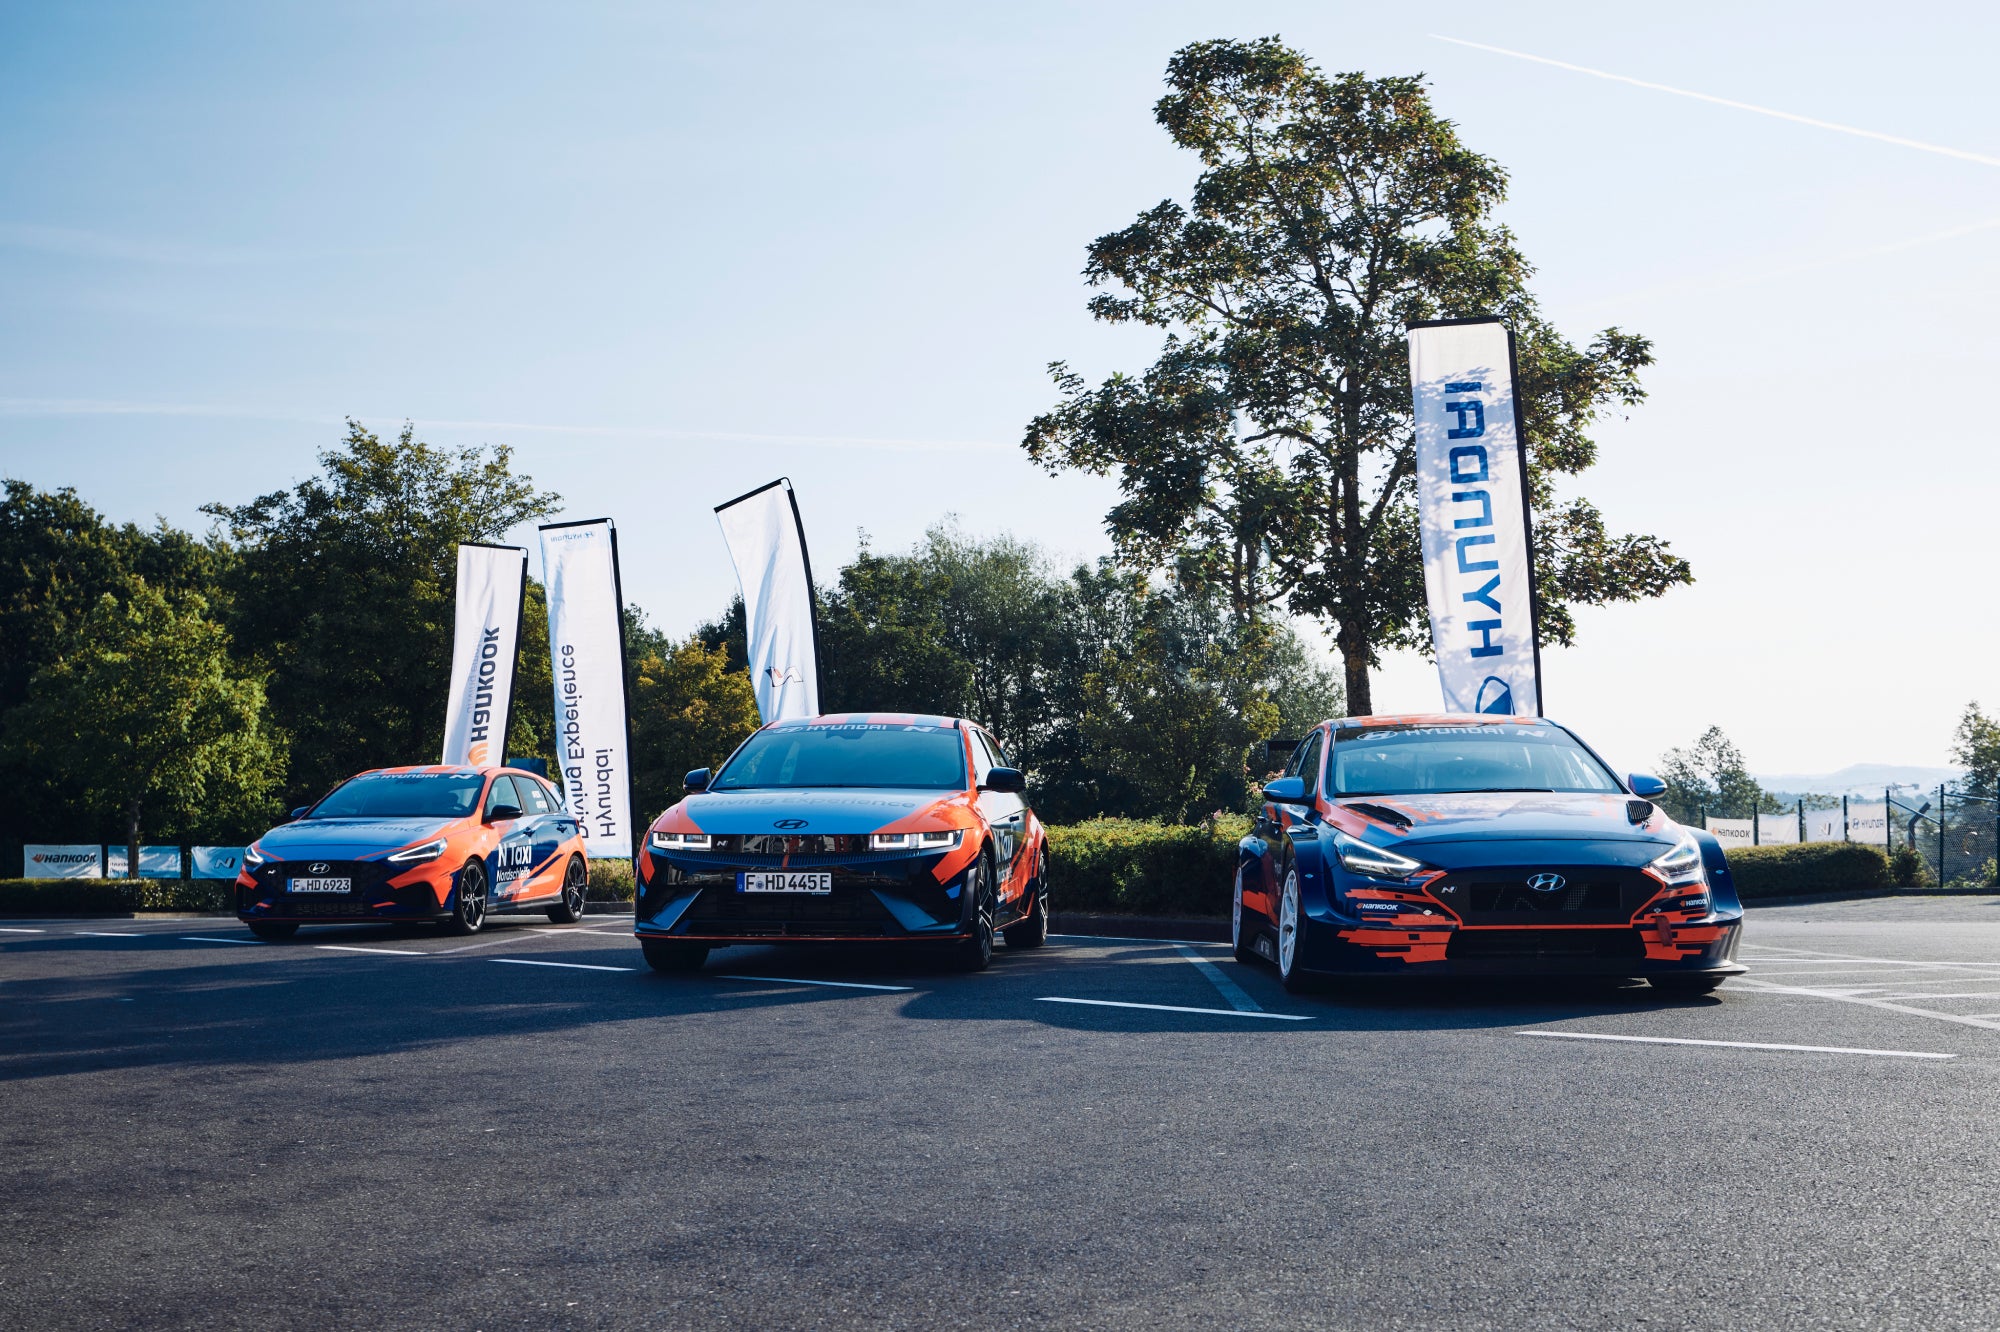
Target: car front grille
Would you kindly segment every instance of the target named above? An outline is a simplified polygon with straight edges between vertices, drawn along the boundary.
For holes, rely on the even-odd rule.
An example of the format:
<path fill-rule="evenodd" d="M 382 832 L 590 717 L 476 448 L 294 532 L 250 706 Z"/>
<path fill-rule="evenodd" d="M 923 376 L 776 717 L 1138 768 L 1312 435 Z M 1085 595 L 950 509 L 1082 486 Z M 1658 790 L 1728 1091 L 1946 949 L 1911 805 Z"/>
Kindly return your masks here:
<path fill-rule="evenodd" d="M 1600 865 L 1457 871 L 1431 883 L 1427 891 L 1468 925 L 1593 925 L 1626 924 L 1661 888 L 1661 883 L 1639 870 Z M 1530 876 L 1544 874 L 1560 875 L 1564 886 L 1552 891 L 1539 891 L 1529 885 Z"/>
<path fill-rule="evenodd" d="M 894 936 L 904 933 L 891 913 L 867 889 L 837 889 L 827 895 L 739 893 L 731 885 L 706 887 L 686 914 L 685 934 L 772 937 L 845 935 L 868 936 Z"/>
<path fill-rule="evenodd" d="M 1446 961 L 1504 958 L 1527 959 L 1545 958 L 1635 959 L 1644 957 L 1643 941 L 1636 929 L 1525 929 L 1455 930 L 1447 944 Z"/>

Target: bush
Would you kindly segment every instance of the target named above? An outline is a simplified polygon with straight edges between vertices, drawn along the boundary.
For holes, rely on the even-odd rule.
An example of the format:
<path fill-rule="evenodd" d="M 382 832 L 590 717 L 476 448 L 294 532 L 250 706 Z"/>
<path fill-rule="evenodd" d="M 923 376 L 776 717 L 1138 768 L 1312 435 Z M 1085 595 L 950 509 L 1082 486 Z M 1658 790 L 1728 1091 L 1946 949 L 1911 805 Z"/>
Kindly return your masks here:
<path fill-rule="evenodd" d="M 1052 909 L 1057 910 L 1142 915 L 1225 916 L 1229 913 L 1239 839 L 1248 832 L 1249 820 L 1240 816 L 1222 816 L 1202 825 L 1176 826 L 1137 820 L 1106 818 L 1047 828 Z"/>
<path fill-rule="evenodd" d="M 633 864 L 631 860 L 606 858 L 589 860 L 589 886 L 587 900 L 602 902 L 622 902 L 634 900 L 635 892 Z"/>
<path fill-rule="evenodd" d="M 1931 885 L 1932 877 L 1927 863 L 1922 855 L 1913 847 L 1906 845 L 1895 850 L 1889 857 L 1890 872 L 1893 884 L 1898 887 L 1918 887 Z"/>
<path fill-rule="evenodd" d="M 170 912 L 234 912 L 232 880 L 140 880 L 115 879 L 37 880 L 0 880 L 0 915 L 44 915 L 125 913 L 149 911 Z"/>
<path fill-rule="evenodd" d="M 1878 847 L 1844 842 L 1822 842 L 1744 848 L 1728 851 L 1727 860 L 1740 897 L 1745 900 L 1836 893 L 1888 891 L 1893 885 L 1890 860 Z"/>

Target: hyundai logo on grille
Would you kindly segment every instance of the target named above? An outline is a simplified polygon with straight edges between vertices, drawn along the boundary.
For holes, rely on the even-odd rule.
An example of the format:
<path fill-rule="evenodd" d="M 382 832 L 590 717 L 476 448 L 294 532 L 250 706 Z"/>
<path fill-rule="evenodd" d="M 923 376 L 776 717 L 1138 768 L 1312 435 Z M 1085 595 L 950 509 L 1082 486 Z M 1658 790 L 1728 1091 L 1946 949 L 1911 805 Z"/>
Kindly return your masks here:
<path fill-rule="evenodd" d="M 801 829 L 807 826 L 807 821 L 803 819 L 783 819 L 775 822 L 773 826 L 781 830 L 794 830 Z"/>
<path fill-rule="evenodd" d="M 327 873 L 331 867 L 329 863 L 325 862 L 314 862 L 308 866 L 308 873 L 312 875 L 323 875 Z"/>
<path fill-rule="evenodd" d="M 1566 879 L 1562 875 L 1551 873 L 1540 873 L 1530 877 L 1527 881 L 1527 886 L 1537 892 L 1545 893 L 1558 891 L 1566 887 Z"/>

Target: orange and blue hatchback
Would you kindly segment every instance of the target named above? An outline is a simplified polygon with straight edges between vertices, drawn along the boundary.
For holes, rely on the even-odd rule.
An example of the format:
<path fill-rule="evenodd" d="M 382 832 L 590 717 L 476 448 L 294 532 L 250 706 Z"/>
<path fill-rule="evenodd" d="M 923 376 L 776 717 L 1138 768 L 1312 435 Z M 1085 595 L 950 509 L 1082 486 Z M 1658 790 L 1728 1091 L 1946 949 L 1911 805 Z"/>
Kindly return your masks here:
<path fill-rule="evenodd" d="M 238 915 L 260 939 L 277 940 L 293 936 L 301 924 L 436 921 L 455 934 L 475 934 L 493 912 L 544 911 L 555 923 L 572 923 L 583 915 L 589 868 L 579 825 L 555 789 L 537 775 L 520 769 L 436 765 L 379 769 L 356 775 L 251 844 L 236 883 Z"/>

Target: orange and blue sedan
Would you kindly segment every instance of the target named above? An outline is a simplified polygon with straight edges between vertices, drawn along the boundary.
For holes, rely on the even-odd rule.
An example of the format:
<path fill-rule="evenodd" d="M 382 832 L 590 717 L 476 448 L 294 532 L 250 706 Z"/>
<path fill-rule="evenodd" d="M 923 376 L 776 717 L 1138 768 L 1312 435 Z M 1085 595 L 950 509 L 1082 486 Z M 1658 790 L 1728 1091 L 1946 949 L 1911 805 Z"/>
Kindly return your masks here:
<path fill-rule="evenodd" d="M 589 868 L 580 829 L 556 790 L 536 774 L 519 769 L 437 765 L 379 769 L 358 774 L 250 845 L 236 885 L 238 915 L 260 939 L 277 940 L 292 937 L 301 924 L 436 921 L 455 934 L 475 934 L 493 912 L 544 911 L 555 923 L 572 923 L 583 915 Z"/>

